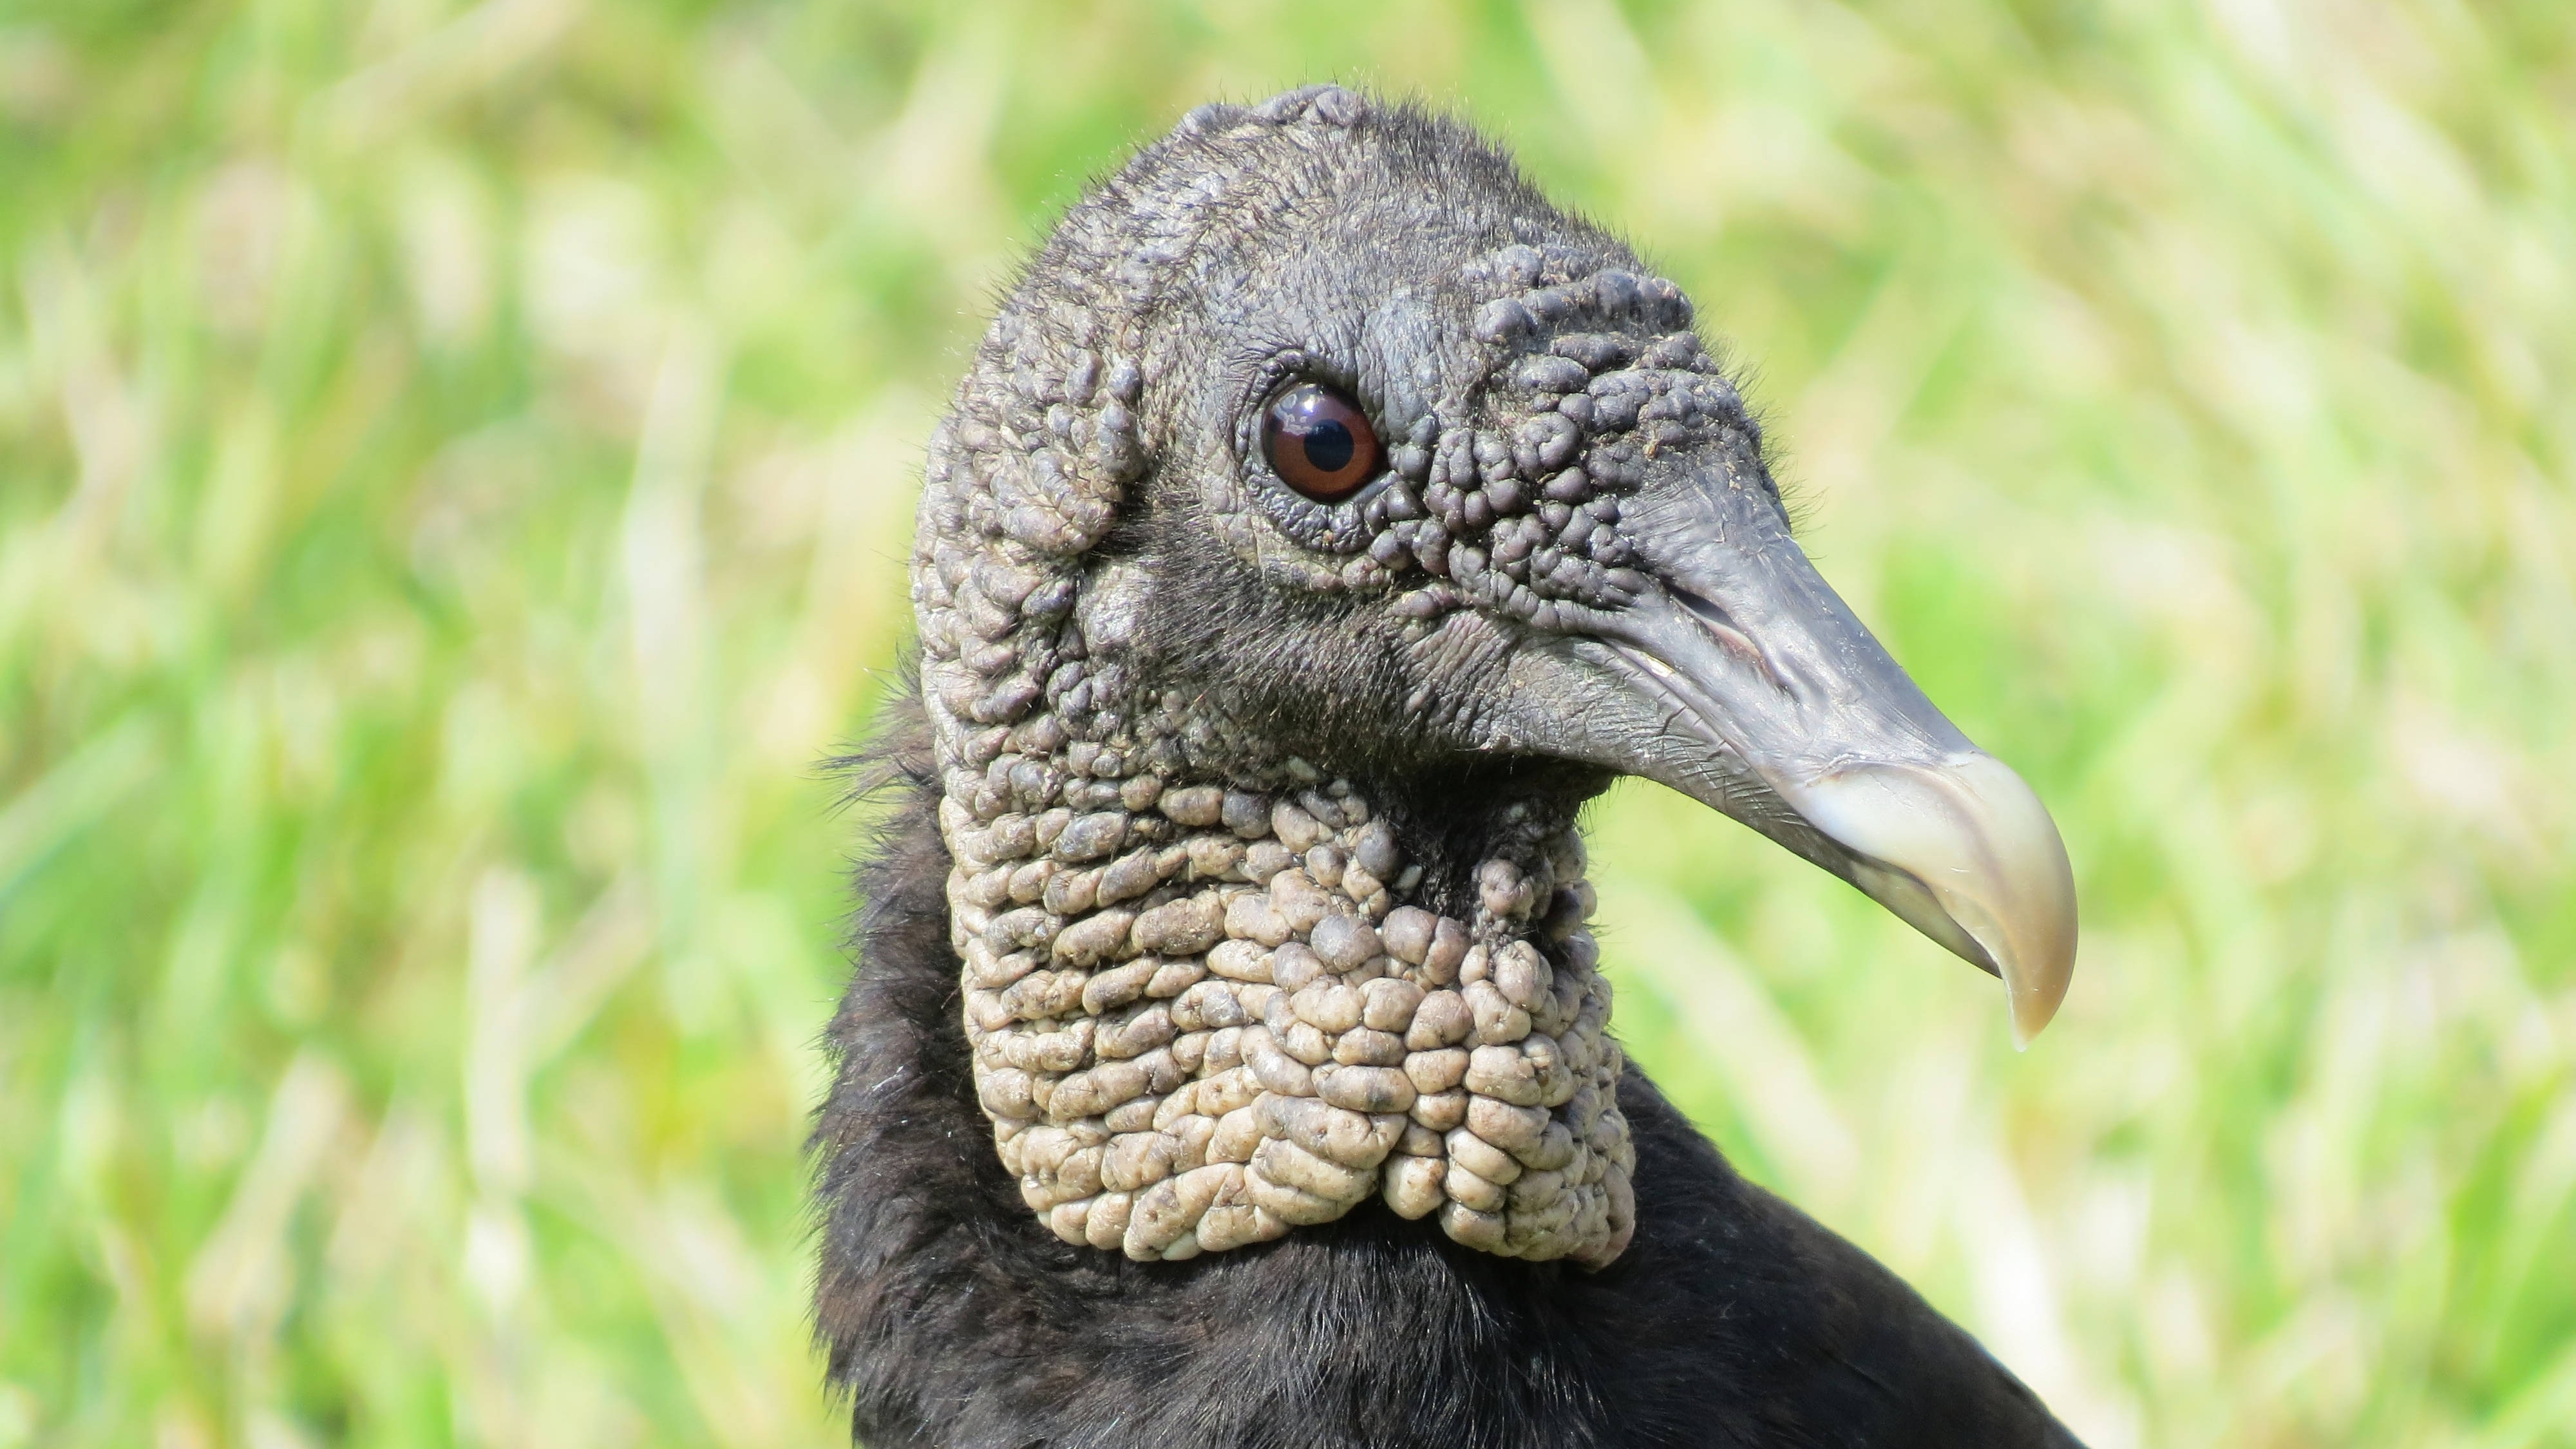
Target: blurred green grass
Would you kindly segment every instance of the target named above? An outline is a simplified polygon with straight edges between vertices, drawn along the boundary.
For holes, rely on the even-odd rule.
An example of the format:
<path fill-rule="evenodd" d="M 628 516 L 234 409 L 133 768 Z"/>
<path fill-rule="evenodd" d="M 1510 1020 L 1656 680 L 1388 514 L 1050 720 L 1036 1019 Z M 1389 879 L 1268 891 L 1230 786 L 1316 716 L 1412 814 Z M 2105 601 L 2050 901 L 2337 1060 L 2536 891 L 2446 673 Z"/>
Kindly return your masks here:
<path fill-rule="evenodd" d="M 2097 1445 L 2576 1445 L 2576 62 L 2576 21 L 2554 0 L 1639 3 L 973 6 L 485 0 L 16 3 L 0 28 L 0 1445 L 835 1443 L 804 1336 L 800 1139 L 837 978 L 841 861 L 857 835 L 812 762 L 863 730 L 908 627 L 901 575 L 919 444 L 1013 258 L 1085 182 L 1196 101 L 1336 77 L 1453 105 L 1508 141 L 1550 189 L 1636 238 L 1756 372 L 1822 567 L 1961 724 L 2041 787 L 2076 856 L 2088 934 L 2067 1011 L 2026 1057 L 2011 1052 L 1995 990 L 1834 882 L 1663 792 L 1627 785 L 1595 812 L 1623 1033 L 1741 1164 L 1875 1251 L 1987 1339 Z"/>

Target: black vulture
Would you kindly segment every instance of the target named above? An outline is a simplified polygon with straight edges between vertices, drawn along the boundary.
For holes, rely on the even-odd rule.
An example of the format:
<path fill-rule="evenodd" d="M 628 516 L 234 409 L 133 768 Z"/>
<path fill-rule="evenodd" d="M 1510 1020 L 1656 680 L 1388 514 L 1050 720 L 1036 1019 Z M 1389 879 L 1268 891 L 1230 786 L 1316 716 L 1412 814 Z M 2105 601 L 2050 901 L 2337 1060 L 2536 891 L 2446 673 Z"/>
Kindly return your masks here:
<path fill-rule="evenodd" d="M 2018 1034 L 2046 1024 L 2074 956 L 2072 875 L 2035 794 L 1933 709 L 1794 544 L 1754 419 L 1692 328 L 1691 303 L 1606 232 L 1549 204 L 1499 151 L 1453 120 L 1321 86 L 1248 107 L 1204 106 L 1072 207 L 1011 289 L 929 447 L 912 564 L 919 674 L 871 755 L 893 805 L 859 874 L 854 974 L 827 1038 L 838 1072 L 817 1124 L 818 1332 L 867 1445 L 1046 1446 L 2066 1445 L 2075 1442 L 2020 1382 L 1878 1263 L 1739 1175 L 1621 1054 L 1593 939 L 1578 808 L 1622 773 L 1664 782 L 1838 874 L 2004 984 Z"/>

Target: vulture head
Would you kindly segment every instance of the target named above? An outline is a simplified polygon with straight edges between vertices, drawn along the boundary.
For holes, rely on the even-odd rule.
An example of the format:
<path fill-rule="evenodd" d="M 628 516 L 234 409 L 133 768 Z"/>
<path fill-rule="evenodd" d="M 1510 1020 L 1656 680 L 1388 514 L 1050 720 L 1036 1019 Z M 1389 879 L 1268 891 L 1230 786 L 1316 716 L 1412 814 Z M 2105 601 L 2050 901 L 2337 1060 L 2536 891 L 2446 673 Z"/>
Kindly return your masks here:
<path fill-rule="evenodd" d="M 1493 1254 L 1607 1264 L 1633 1231 L 1635 1156 L 1622 1115 L 1575 810 L 1617 775 L 1648 777 L 1721 811 L 1847 881 L 2002 984 L 2019 1041 L 2046 1025 L 2067 987 L 2077 932 L 2068 858 L 2037 796 L 1929 702 L 1801 554 L 1745 402 L 1694 331 L 1691 302 L 1607 233 L 1550 205 L 1502 157 L 1451 123 L 1322 86 L 1251 108 L 1204 107 L 1074 208 L 1013 289 L 930 447 L 912 575 L 976 1096 L 1029 1209 L 1065 1240 L 1161 1261 L 1235 1248 L 1338 1217 L 1372 1197 Z"/>

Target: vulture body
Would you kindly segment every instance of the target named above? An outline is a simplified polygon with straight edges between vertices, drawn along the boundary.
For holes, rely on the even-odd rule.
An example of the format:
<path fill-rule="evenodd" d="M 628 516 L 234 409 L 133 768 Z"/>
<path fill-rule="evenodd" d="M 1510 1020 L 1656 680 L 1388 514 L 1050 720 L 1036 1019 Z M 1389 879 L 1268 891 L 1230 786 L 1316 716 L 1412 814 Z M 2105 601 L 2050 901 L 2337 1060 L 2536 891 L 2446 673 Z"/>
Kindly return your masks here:
<path fill-rule="evenodd" d="M 1455 124 L 1327 87 L 1197 113 L 1071 211 L 1003 308 L 932 447 L 914 559 L 921 678 L 863 761 L 889 809 L 860 869 L 855 973 L 828 1036 L 838 1075 L 818 1121 L 819 1332 L 866 1445 L 1039 1446 L 2072 1445 L 2027 1388 L 1875 1261 L 1732 1171 L 1608 1037 L 1575 810 L 1621 772 L 1672 783 L 1850 880 L 2008 985 L 2018 1027 L 2036 1029 L 2064 989 L 2074 922 L 2062 851 L 2030 792 L 1935 713 L 1796 553 L 1743 406 L 1689 330 L 1688 303 L 1612 239 L 1548 206 L 1499 154 Z"/>

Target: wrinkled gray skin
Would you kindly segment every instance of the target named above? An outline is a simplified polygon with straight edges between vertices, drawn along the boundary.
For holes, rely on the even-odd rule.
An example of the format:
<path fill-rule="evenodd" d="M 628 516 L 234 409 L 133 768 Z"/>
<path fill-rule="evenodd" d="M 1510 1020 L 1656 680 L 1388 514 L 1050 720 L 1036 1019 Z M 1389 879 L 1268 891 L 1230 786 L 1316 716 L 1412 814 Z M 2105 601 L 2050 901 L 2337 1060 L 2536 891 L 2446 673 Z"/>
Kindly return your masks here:
<path fill-rule="evenodd" d="M 887 748 L 924 794 L 872 867 L 859 973 L 833 1035 L 842 1075 L 817 1135 L 827 1220 L 820 1318 L 866 1435 L 889 1443 L 1413 1443 L 1318 1323 L 1368 1335 L 1370 1285 L 1396 1284 L 1434 1323 L 1360 1355 L 1410 1363 L 1404 1397 L 1463 1426 L 1451 1442 L 2068 1443 L 2024 1391 L 1866 1259 L 1737 1181 L 1618 1058 L 1589 936 L 1576 808 L 1620 772 L 1671 783 L 1849 878 L 1870 865 L 1784 802 L 1779 786 L 1857 761 L 1937 761 L 1970 751 L 1817 577 L 1794 545 L 1751 418 L 1690 327 L 1690 304 L 1613 238 L 1550 207 L 1495 153 L 1449 124 L 1320 87 L 1249 109 L 1206 107 L 1073 209 L 999 315 L 930 451 L 914 566 L 926 737 Z M 1302 377 L 1355 397 L 1390 450 L 1388 472 L 1341 505 L 1311 503 L 1270 475 L 1258 442 L 1267 399 Z M 953 1113 L 980 1109 L 993 1136 L 964 1143 Z M 1544 1388 L 1568 1372 L 1628 1401 Z M 922 955 L 942 917 L 951 956 Z"/>

